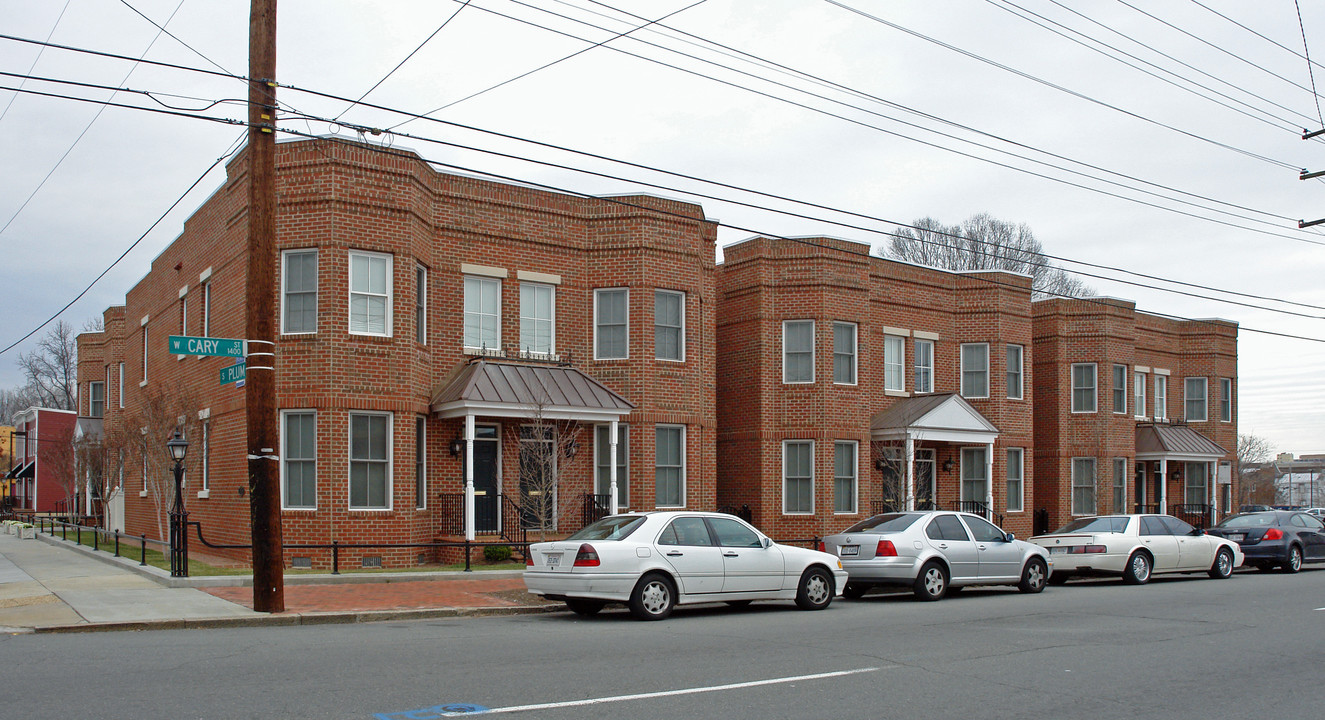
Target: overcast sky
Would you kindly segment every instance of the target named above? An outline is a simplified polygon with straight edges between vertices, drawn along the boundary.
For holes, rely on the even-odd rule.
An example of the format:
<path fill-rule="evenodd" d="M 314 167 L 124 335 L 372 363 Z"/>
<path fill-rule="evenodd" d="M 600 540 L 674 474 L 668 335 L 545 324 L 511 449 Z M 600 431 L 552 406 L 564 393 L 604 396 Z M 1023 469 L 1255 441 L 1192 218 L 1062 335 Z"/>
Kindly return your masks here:
<path fill-rule="evenodd" d="M 434 118 L 824 206 L 815 209 L 427 121 L 411 121 L 384 138 L 433 161 L 586 194 L 645 192 L 695 200 L 722 223 L 720 245 L 760 234 L 839 236 L 880 246 L 896 223 L 929 216 L 951 225 L 979 212 L 1030 226 L 1049 254 L 1108 268 L 1072 265 L 1099 294 L 1132 299 L 1143 310 L 1192 318 L 1222 317 L 1239 322 L 1240 432 L 1266 436 L 1279 452 L 1325 452 L 1325 234 L 1295 222 L 1325 218 L 1325 183 L 1298 180 L 1299 168 L 1325 170 L 1325 142 L 1301 140 L 1301 130 L 1323 125 L 1303 50 L 1325 61 L 1325 5 L 1302 3 L 1302 26 L 1293 2 L 1042 0 L 851 0 L 455 1 L 284 0 L 279 8 L 278 79 L 286 86 L 358 99 L 446 21 L 446 26 L 367 97 L 370 103 L 421 114 L 446 106 Z M 0 90 L 0 282 L 7 298 L 0 319 L 0 348 L 15 342 L 68 303 L 132 244 L 243 132 L 238 126 Z M 241 75 L 247 72 L 248 2 L 226 0 L 0 0 L 6 35 Z M 112 102 L 192 110 L 247 96 L 241 81 L 0 40 L 0 72 L 152 91 L 157 99 L 120 92 Z M 62 317 L 77 328 L 123 297 L 224 176 L 218 168 Z M 283 129 L 354 136 L 353 126 L 389 128 L 408 117 L 282 88 Z M 111 92 L 4 76 L 0 86 L 108 101 Z M 0 356 L 0 388 L 21 383 L 16 361 L 41 333 Z M 433 139 L 622 177 L 609 179 L 442 145 Z M 240 102 L 224 102 L 200 114 L 242 119 Z M 690 191 L 801 214 L 805 218 L 692 196 Z"/>

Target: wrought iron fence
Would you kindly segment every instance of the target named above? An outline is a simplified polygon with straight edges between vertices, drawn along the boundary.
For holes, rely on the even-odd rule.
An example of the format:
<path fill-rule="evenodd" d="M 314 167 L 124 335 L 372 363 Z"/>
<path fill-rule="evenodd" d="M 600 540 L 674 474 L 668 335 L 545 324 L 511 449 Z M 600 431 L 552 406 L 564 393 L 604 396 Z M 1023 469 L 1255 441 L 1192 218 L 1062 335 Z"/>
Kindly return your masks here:
<path fill-rule="evenodd" d="M 1171 514 L 1198 529 L 1204 529 L 1212 526 L 1212 507 L 1207 504 L 1180 504 L 1174 506 Z"/>

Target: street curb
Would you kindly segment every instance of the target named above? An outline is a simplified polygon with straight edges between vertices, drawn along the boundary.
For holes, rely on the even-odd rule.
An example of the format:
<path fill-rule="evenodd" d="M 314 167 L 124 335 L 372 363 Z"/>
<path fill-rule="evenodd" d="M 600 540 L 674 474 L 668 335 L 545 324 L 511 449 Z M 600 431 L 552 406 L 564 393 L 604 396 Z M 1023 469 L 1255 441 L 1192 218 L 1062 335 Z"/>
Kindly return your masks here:
<path fill-rule="evenodd" d="M 350 624 L 447 618 L 539 614 L 565 610 L 561 605 L 535 606 L 504 606 L 365 611 L 262 614 L 252 616 L 93 623 L 13 629 L 17 633 L 58 634 L 104 632 L 194 629 L 213 629 L 243 627 L 284 627 L 309 625 Z"/>

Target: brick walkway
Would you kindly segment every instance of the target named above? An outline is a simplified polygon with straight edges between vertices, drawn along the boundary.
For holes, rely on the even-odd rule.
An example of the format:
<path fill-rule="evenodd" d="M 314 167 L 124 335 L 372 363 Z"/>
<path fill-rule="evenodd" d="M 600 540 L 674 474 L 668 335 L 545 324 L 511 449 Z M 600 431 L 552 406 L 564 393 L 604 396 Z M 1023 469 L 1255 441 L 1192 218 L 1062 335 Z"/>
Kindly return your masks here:
<path fill-rule="evenodd" d="M 286 612 L 328 612 L 482 607 L 505 607 L 548 604 L 543 600 L 527 593 L 522 577 L 503 577 L 468 580 L 445 579 L 441 580 L 396 581 L 385 583 L 306 585 L 286 585 L 284 589 Z M 205 588 L 214 596 L 251 608 L 253 597 L 252 587 Z"/>

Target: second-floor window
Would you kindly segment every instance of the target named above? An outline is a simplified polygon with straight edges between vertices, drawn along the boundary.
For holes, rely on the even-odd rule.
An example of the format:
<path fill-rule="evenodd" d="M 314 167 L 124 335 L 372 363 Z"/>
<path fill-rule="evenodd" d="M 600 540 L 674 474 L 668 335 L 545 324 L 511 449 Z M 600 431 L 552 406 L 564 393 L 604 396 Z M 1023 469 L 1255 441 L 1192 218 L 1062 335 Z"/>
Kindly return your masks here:
<path fill-rule="evenodd" d="M 283 252 L 282 291 L 283 308 L 282 317 L 282 332 L 286 334 L 309 333 L 316 332 L 317 306 L 317 250 L 299 250 Z"/>
<path fill-rule="evenodd" d="M 923 340 L 917 339 L 914 343 L 914 375 L 915 393 L 928 393 L 933 392 L 934 343 L 930 340 Z"/>
<path fill-rule="evenodd" d="M 884 335 L 884 366 L 885 390 L 900 391 L 905 390 L 905 338 L 897 335 Z"/>
<path fill-rule="evenodd" d="M 834 383 L 853 385 L 857 383 L 857 325 L 853 323 L 838 322 L 833 324 L 834 336 L 833 362 L 834 378 Z"/>
<path fill-rule="evenodd" d="M 1153 418 L 1156 420 L 1167 420 L 1167 376 L 1160 375 L 1156 375 L 1154 389 L 1154 411 Z"/>
<path fill-rule="evenodd" d="M 1146 405 L 1146 394 L 1147 374 L 1138 372 L 1133 375 L 1133 404 L 1135 417 L 1140 418 L 1144 416 Z"/>
<path fill-rule="evenodd" d="M 555 352 L 555 287 L 551 285 L 528 283 L 521 283 L 520 333 L 520 349 L 527 352 L 548 355 Z"/>
<path fill-rule="evenodd" d="M 500 307 L 501 285 L 500 280 L 486 277 L 466 276 L 464 282 L 463 320 L 464 324 L 463 347 L 471 349 L 497 350 L 500 346 Z"/>
<path fill-rule="evenodd" d="M 814 383 L 814 320 L 809 320 L 783 321 L 783 383 Z"/>
<path fill-rule="evenodd" d="M 421 344 L 427 344 L 427 269 L 419 264 L 416 268 L 416 296 L 415 311 L 416 341 Z"/>
<path fill-rule="evenodd" d="M 961 344 L 961 396 L 968 398 L 989 398 L 989 347 L 987 343 Z"/>
<path fill-rule="evenodd" d="M 1207 403 L 1207 377 L 1189 377 L 1184 380 L 1184 404 L 1185 420 L 1189 422 L 1204 422 L 1208 420 Z"/>
<path fill-rule="evenodd" d="M 1096 363 L 1078 363 L 1071 366 L 1072 386 L 1072 392 L 1071 411 L 1075 413 L 1090 413 L 1096 411 Z"/>
<path fill-rule="evenodd" d="M 88 411 L 90 417 L 104 417 L 105 405 L 105 383 L 100 381 L 89 383 L 89 396 Z"/>
<path fill-rule="evenodd" d="M 1115 364 L 1112 368 L 1112 401 L 1113 405 L 1112 409 L 1113 413 L 1126 414 L 1126 398 L 1127 390 L 1126 386 L 1127 372 L 1127 365 Z"/>
<path fill-rule="evenodd" d="M 655 290 L 655 358 L 659 360 L 685 361 L 684 326 L 685 294 L 681 292 L 662 290 Z"/>
<path fill-rule="evenodd" d="M 391 336 L 392 258 L 388 255 L 353 251 L 349 256 L 350 266 L 350 300 L 349 331 L 353 334 Z"/>
<path fill-rule="evenodd" d="M 594 359 L 624 359 L 628 357 L 629 291 L 624 288 L 595 290 L 594 325 Z"/>
<path fill-rule="evenodd" d="M 1024 382 L 1023 378 L 1024 352 L 1023 345 L 1007 345 L 1007 398 L 1012 399 L 1022 399 L 1024 395 Z"/>
<path fill-rule="evenodd" d="M 1221 422 L 1232 422 L 1232 380 L 1228 378 L 1219 378 L 1220 389 L 1219 408 Z"/>

